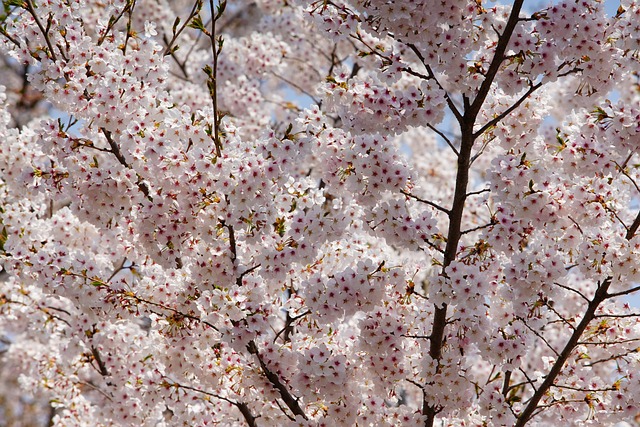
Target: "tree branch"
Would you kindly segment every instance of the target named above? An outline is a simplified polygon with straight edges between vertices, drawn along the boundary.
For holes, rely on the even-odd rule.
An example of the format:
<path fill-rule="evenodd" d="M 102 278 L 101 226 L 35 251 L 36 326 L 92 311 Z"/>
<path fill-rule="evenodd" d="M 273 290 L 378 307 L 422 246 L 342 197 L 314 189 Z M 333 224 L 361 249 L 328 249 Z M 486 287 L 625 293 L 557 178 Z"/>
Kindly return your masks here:
<path fill-rule="evenodd" d="M 400 190 L 401 193 L 406 196 L 410 198 L 412 198 L 420 202 L 428 205 L 448 215 L 451 214 L 449 210 L 433 202 L 423 199 L 408 192 L 404 190 Z"/>
<path fill-rule="evenodd" d="M 51 60 L 56 61 L 57 57 L 53 48 L 49 35 L 48 28 L 46 30 L 38 16 L 31 0 L 26 0 L 23 4 L 29 12 L 34 19 L 44 38 L 48 48 L 50 52 L 49 57 Z"/>
<path fill-rule="evenodd" d="M 593 319 L 597 308 L 608 296 L 607 292 L 611 284 L 612 278 L 608 277 L 603 282 L 599 284 L 598 288 L 585 313 L 581 321 L 572 334 L 559 356 L 546 376 L 544 381 L 529 400 L 525 408 L 518 417 L 514 427 L 524 427 L 532 417 L 538 406 L 539 402 L 553 384 L 568 359 L 578 343 L 580 338 L 589 324 Z"/>
<path fill-rule="evenodd" d="M 115 156 L 119 163 L 128 169 L 134 170 L 132 166 L 129 165 L 124 156 L 120 150 L 118 144 L 114 140 L 110 132 L 104 128 L 100 128 L 100 130 L 104 135 L 110 147 L 110 152 Z M 140 190 L 145 196 L 147 199 L 152 200 L 149 188 L 138 174 L 138 180 L 136 184 Z"/>
<path fill-rule="evenodd" d="M 218 58 L 222 48 L 223 40 L 221 36 L 217 36 L 216 31 L 216 22 L 222 15 L 226 6 L 226 0 L 220 2 L 216 11 L 214 4 L 214 0 L 209 0 L 211 12 L 211 30 L 208 34 L 210 41 L 213 59 L 212 67 L 208 76 L 207 84 L 212 102 L 214 125 L 212 135 L 217 157 L 221 157 L 222 145 L 220 138 L 220 134 L 221 116 L 218 110 L 218 83 L 217 79 L 218 63 Z"/>
<path fill-rule="evenodd" d="M 640 213 L 639 211 L 635 219 L 632 224 L 628 229 L 626 234 L 625 237 L 627 240 L 631 240 L 636 234 L 637 231 L 640 226 Z"/>
<path fill-rule="evenodd" d="M 185 385 L 175 382 L 166 382 L 165 386 L 168 387 L 180 388 L 209 396 L 226 402 L 236 407 L 241 413 L 246 422 L 249 427 L 257 427 L 256 420 L 257 417 L 253 415 L 250 409 L 246 403 L 242 402 L 237 402 L 228 398 L 203 390 L 193 387 Z"/>
<path fill-rule="evenodd" d="M 467 229 L 463 231 L 461 231 L 461 234 L 466 234 L 471 233 L 475 231 L 477 231 L 493 226 L 497 224 L 497 221 L 493 220 L 490 221 L 490 222 L 480 226 L 474 227 L 470 229 Z"/>
<path fill-rule="evenodd" d="M 569 291 L 573 292 L 577 294 L 588 303 L 591 301 L 583 294 L 583 293 L 578 290 L 556 282 L 553 282 L 553 284 L 562 288 Z"/>
<path fill-rule="evenodd" d="M 524 0 L 515 0 L 503 34 L 500 37 L 493 58 L 485 79 L 472 103 L 464 96 L 464 115 L 460 114 L 447 96 L 447 100 L 460 125 L 461 140 L 457 164 L 456 181 L 452 206 L 449 216 L 449 228 L 443 260 L 441 276 L 447 278 L 447 268 L 456 259 L 459 242 L 461 238 L 461 224 L 466 200 L 472 147 L 477 136 L 473 131 L 478 114 L 488 94 L 503 59 L 506 48 L 517 23 L 518 17 Z M 435 305 L 429 351 L 429 356 L 435 361 L 439 362 L 442 356 L 447 313 L 447 303 L 440 306 Z M 422 414 L 426 416 L 424 427 L 433 427 L 436 416 L 440 410 L 437 405 L 429 404 L 425 396 L 423 400 Z M 413 51 L 421 57 L 420 53 L 414 46 Z"/>
<path fill-rule="evenodd" d="M 501 64 L 504 59 L 504 55 L 512 35 L 518 22 L 519 14 L 525 0 L 515 0 L 507 22 L 503 32 L 500 36 L 491 62 L 487 71 L 486 76 L 481 85 L 473 101 L 465 111 L 465 115 L 475 120 L 486 98 L 498 72 Z"/>
<path fill-rule="evenodd" d="M 165 56 L 175 51 L 173 45 L 177 39 L 196 15 L 198 14 L 202 7 L 202 0 L 196 0 L 188 16 L 185 21 L 176 32 L 176 29 L 179 24 L 180 18 L 176 16 L 173 27 L 173 32 L 172 37 L 170 41 L 166 42 L 167 46 L 163 54 Z M 212 7 L 212 14 L 214 13 L 214 9 Z"/>
<path fill-rule="evenodd" d="M 606 296 L 609 298 L 614 298 L 632 294 L 636 292 L 640 291 L 640 286 L 635 286 L 632 288 L 628 289 L 625 291 L 615 292 Z"/>
<path fill-rule="evenodd" d="M 522 318 L 518 316 L 516 318 L 520 320 L 524 325 L 527 329 L 528 329 L 541 340 L 545 343 L 548 348 L 558 357 L 560 356 L 560 355 L 556 349 L 552 346 L 542 334 L 530 327 L 526 321 Z"/>
<path fill-rule="evenodd" d="M 448 106 L 450 110 L 460 124 L 462 122 L 463 116 L 458 109 L 452 99 L 450 95 L 444 88 L 438 80 L 435 75 L 430 65 L 426 61 L 426 60 L 418 48 L 413 44 L 410 43 L 406 44 L 414 53 L 418 58 L 425 68 L 428 74 L 426 80 L 433 79 L 439 88 L 444 91 L 444 96 Z"/>
<path fill-rule="evenodd" d="M 257 358 L 263 373 L 269 381 L 280 394 L 283 401 L 294 414 L 302 417 L 303 419 L 308 420 L 308 418 L 300 406 L 297 399 L 292 396 L 285 386 L 280 380 L 277 374 L 273 373 L 266 365 L 263 360 L 254 341 L 252 339 L 247 346 L 247 349 L 249 353 L 256 356 Z"/>
<path fill-rule="evenodd" d="M 457 157 L 459 153 L 457 149 L 446 135 L 441 131 L 434 126 L 430 124 L 427 123 L 426 126 L 441 137 L 447 144 L 452 150 Z"/>

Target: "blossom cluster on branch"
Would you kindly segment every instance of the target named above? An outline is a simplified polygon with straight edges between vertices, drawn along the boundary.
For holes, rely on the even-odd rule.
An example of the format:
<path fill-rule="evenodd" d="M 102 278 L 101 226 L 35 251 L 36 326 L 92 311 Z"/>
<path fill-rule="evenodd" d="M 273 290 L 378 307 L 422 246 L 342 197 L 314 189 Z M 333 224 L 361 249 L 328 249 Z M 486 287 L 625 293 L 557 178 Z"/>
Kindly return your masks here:
<path fill-rule="evenodd" d="M 640 310 L 627 302 L 640 288 L 640 2 L 623 0 L 613 17 L 599 0 L 559 0 L 530 11 L 522 0 L 507 4 L 479 0 L 405 1 L 371 0 L 4 0 L 0 20 L 0 295 L 0 425 L 20 414 L 54 426 L 457 426 L 636 425 L 640 416 Z"/>

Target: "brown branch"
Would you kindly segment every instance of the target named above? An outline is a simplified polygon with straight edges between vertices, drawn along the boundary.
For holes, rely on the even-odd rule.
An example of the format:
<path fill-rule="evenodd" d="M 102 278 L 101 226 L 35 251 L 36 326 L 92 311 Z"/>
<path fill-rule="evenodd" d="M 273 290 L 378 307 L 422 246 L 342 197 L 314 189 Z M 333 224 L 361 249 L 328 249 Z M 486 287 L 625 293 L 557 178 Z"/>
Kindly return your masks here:
<path fill-rule="evenodd" d="M 49 58 L 56 62 L 57 58 L 53 46 L 49 37 L 49 33 L 47 28 L 46 30 L 38 16 L 31 0 L 26 0 L 23 4 L 29 12 L 34 19 L 44 38 L 48 48 L 50 52 Z"/>
<path fill-rule="evenodd" d="M 218 328 L 215 325 L 196 316 L 182 312 L 174 308 L 139 297 L 135 295 L 128 293 L 126 296 L 133 299 L 138 302 L 143 303 L 160 308 L 161 309 L 166 310 L 178 315 L 187 319 L 193 320 L 208 326 L 217 332 L 219 332 Z M 167 314 L 161 313 L 159 313 L 165 315 Z"/>
<path fill-rule="evenodd" d="M 535 392 L 537 392 L 537 389 L 534 384 L 539 380 L 535 379 L 531 379 L 528 375 L 526 371 L 520 367 L 518 369 L 523 375 L 527 380 L 527 383 L 529 383 L 534 391 Z"/>
<path fill-rule="evenodd" d="M 629 227 L 625 237 L 627 240 L 631 240 L 636 234 L 637 231 L 640 226 L 640 212 L 639 212 L 631 226 Z"/>
<path fill-rule="evenodd" d="M 431 248 L 435 250 L 440 253 L 444 253 L 444 250 L 439 247 L 428 239 L 424 239 L 423 241 Z"/>
<path fill-rule="evenodd" d="M 285 343 L 290 342 L 290 336 L 293 332 L 294 328 L 293 327 L 294 322 L 306 316 L 312 312 L 308 311 L 308 310 L 298 315 L 292 317 L 287 310 L 286 316 L 285 325 L 275 336 L 273 342 L 275 343 L 279 336 L 284 333 L 283 340 Z"/>
<path fill-rule="evenodd" d="M 468 229 L 461 231 L 461 234 L 466 234 L 481 230 L 485 228 L 491 227 L 496 225 L 497 223 L 498 222 L 492 219 L 489 223 Z"/>
<path fill-rule="evenodd" d="M 407 73 L 416 77 L 418 77 L 424 80 L 429 80 L 432 78 L 427 75 L 423 74 L 412 69 L 411 67 L 407 66 L 402 68 L 402 71 L 407 72 Z"/>
<path fill-rule="evenodd" d="M 628 163 L 633 156 L 633 151 L 620 166 L 615 160 L 614 162 L 622 174 L 629 179 L 634 186 L 636 190 L 640 193 L 640 188 L 633 177 L 632 178 L 626 170 L 625 170 Z"/>
<path fill-rule="evenodd" d="M 257 427 L 256 420 L 257 417 L 253 415 L 250 409 L 246 403 L 242 402 L 237 402 L 228 398 L 221 396 L 217 394 L 213 393 L 193 387 L 184 385 L 176 382 L 166 382 L 166 386 L 185 389 L 206 395 L 227 402 L 232 405 L 237 407 L 243 416 L 249 427 Z"/>
<path fill-rule="evenodd" d="M 17 39 L 13 37 L 8 33 L 4 27 L 0 26 L 0 35 L 1 35 L 7 39 L 15 45 L 20 49 L 21 49 L 21 45 L 20 40 Z"/>
<path fill-rule="evenodd" d="M 596 360 L 592 362 L 585 364 L 586 367 L 592 367 L 595 365 L 608 362 L 612 360 L 623 359 L 627 356 L 631 355 L 632 354 L 637 354 L 638 352 L 637 348 L 634 348 L 629 350 L 624 353 L 613 355 L 607 358 Z"/>
<path fill-rule="evenodd" d="M 469 192 L 467 193 L 467 197 L 475 195 L 479 195 L 487 192 L 491 192 L 491 189 L 489 188 L 485 188 L 485 189 Z"/>
<path fill-rule="evenodd" d="M 512 35 L 518 22 L 519 14 L 525 0 L 515 0 L 503 33 L 500 36 L 491 62 L 487 71 L 486 76 L 481 85 L 473 101 L 465 111 L 465 116 L 475 120 L 486 98 L 504 59 L 505 53 Z"/>
<path fill-rule="evenodd" d="M 459 154 L 457 149 L 446 135 L 441 131 L 434 126 L 428 123 L 427 122 L 426 126 L 442 138 L 452 150 L 456 156 L 459 155 Z"/>
<path fill-rule="evenodd" d="M 599 314 L 594 316 L 594 319 L 603 318 L 613 318 L 617 319 L 626 318 L 631 318 L 640 317 L 640 313 L 628 313 L 624 314 L 620 313 L 617 313 L 613 314 Z M 612 293 L 608 295 L 611 297 Z"/>
<path fill-rule="evenodd" d="M 262 265 L 260 264 L 258 264 L 244 271 L 240 274 L 238 276 L 236 280 L 236 285 L 238 286 L 242 286 L 242 281 L 243 277 L 249 274 L 257 269 Z"/>
<path fill-rule="evenodd" d="M 502 394 L 505 398 L 510 390 L 510 383 L 512 371 L 510 370 L 506 370 L 505 372 L 505 376 L 503 381 Z"/>
<path fill-rule="evenodd" d="M 520 320 L 524 325 L 527 329 L 528 329 L 541 340 L 545 343 L 548 348 L 557 356 L 559 356 L 560 355 L 556 349 L 552 346 L 542 334 L 531 327 L 530 327 L 524 319 L 518 316 L 516 318 Z"/>
<path fill-rule="evenodd" d="M 406 196 L 410 198 L 412 198 L 420 202 L 428 205 L 438 210 L 443 212 L 448 215 L 451 214 L 449 210 L 433 202 L 423 199 L 408 192 L 404 190 L 400 190 L 401 193 Z"/>
<path fill-rule="evenodd" d="M 106 139 L 110 147 L 110 151 L 123 166 L 131 170 L 131 167 L 126 160 L 124 156 L 120 150 L 118 145 L 114 140 L 110 132 L 104 128 L 100 128 Z"/>
<path fill-rule="evenodd" d="M 588 303 L 590 301 L 583 293 L 578 290 L 562 284 L 555 282 L 553 282 L 553 284 L 562 288 L 569 291 L 573 292 L 577 294 Z"/>
<path fill-rule="evenodd" d="M 538 405 L 543 396 L 545 395 L 560 373 L 564 365 L 578 343 L 580 338 L 594 317 L 596 309 L 608 296 L 607 292 L 613 279 L 609 277 L 599 284 L 596 292 L 587 309 L 581 321 L 574 331 L 564 347 L 558 358 L 546 376 L 544 381 L 529 400 L 525 408 L 518 417 L 514 427 L 522 427 L 526 425 L 539 407 Z"/>
<path fill-rule="evenodd" d="M 467 97 L 463 95 L 464 107 L 464 115 L 460 114 L 446 94 L 445 96 L 451 111 L 456 117 L 460 126 L 460 147 L 457 162 L 456 181 L 452 207 L 449 214 L 449 227 L 443 260 L 441 277 L 447 278 L 447 268 L 456 259 L 459 242 L 462 236 L 461 229 L 462 219 L 466 201 L 471 155 L 474 142 L 478 135 L 474 131 L 475 122 L 501 64 L 509 41 L 517 23 L 518 17 L 524 0 L 515 0 L 509 17 L 503 33 L 500 37 L 492 60 L 484 80 L 472 103 Z M 447 323 L 447 303 L 440 306 L 435 306 L 434 311 L 429 352 L 430 357 L 437 362 L 441 360 L 444 343 L 445 330 Z M 433 427 L 436 416 L 441 409 L 437 405 L 429 404 L 425 395 L 423 399 L 422 414 L 426 416 L 424 427 Z M 409 45 L 419 58 L 424 59 L 418 49 Z M 431 69 L 425 64 L 431 75 Z"/>
<path fill-rule="evenodd" d="M 98 366 L 98 370 L 100 374 L 104 377 L 108 376 L 110 375 L 106 367 L 106 366 L 102 360 L 100 354 L 96 348 L 92 345 L 91 346 L 91 353 Z"/>
<path fill-rule="evenodd" d="M 126 55 L 126 52 L 129 40 L 133 34 L 132 26 L 133 14 L 133 10 L 135 6 L 136 0 L 129 0 L 126 8 L 126 12 L 128 16 L 126 27 L 126 33 L 124 42 L 122 48 L 123 55 Z"/>
<path fill-rule="evenodd" d="M 222 219 L 221 218 L 220 223 L 221 225 L 228 230 L 229 234 L 229 243 L 231 254 L 231 259 L 235 267 L 235 262 L 237 258 L 237 248 L 235 236 L 235 232 L 233 226 L 229 224 L 229 225 Z"/>
<path fill-rule="evenodd" d="M 463 116 L 458 109 L 452 99 L 450 95 L 444 88 L 438 80 L 435 75 L 430 65 L 426 61 L 426 60 L 418 48 L 414 44 L 408 43 L 407 45 L 414 53 L 418 58 L 425 68 L 428 74 L 426 80 L 433 79 L 439 88 L 444 91 L 444 96 L 448 106 L 450 110 L 460 124 L 462 122 Z"/>
<path fill-rule="evenodd" d="M 256 417 L 252 414 L 247 404 L 243 402 L 236 402 L 235 405 L 239 410 L 243 416 L 245 420 L 250 427 L 257 427 L 256 421 Z"/>
<path fill-rule="evenodd" d="M 179 17 L 176 17 L 174 22 L 172 39 L 170 41 L 166 42 L 167 46 L 163 54 L 165 56 L 175 51 L 173 45 L 182 32 L 183 32 L 194 17 L 198 14 L 201 9 L 202 5 L 202 0 L 196 0 L 193 7 L 190 12 L 187 18 L 181 27 L 176 31 L 176 29 L 180 21 Z M 214 13 L 212 9 L 212 14 Z"/>
<path fill-rule="evenodd" d="M 627 339 L 623 339 L 610 341 L 578 341 L 578 345 L 590 346 L 594 347 L 599 346 L 606 347 L 614 345 L 617 345 L 633 343 L 640 341 L 640 338 L 631 338 Z M 596 317 L 598 316 L 593 316 Z"/>
<path fill-rule="evenodd" d="M 561 315 L 553 306 L 553 305 L 546 302 L 545 304 L 549 311 L 550 311 L 556 315 L 561 323 L 564 323 L 569 326 L 570 329 L 574 330 L 575 326 L 568 320 Z"/>
<path fill-rule="evenodd" d="M 119 162 L 122 165 L 128 169 L 134 170 L 132 166 L 128 164 L 124 156 L 120 150 L 118 144 L 114 140 L 110 132 L 104 128 L 100 128 L 100 130 L 104 135 L 110 147 L 109 152 L 113 154 Z M 140 190 L 144 194 L 147 199 L 152 200 L 149 188 L 146 183 L 142 181 L 142 179 L 139 175 L 136 184 Z"/>
<path fill-rule="evenodd" d="M 509 385 L 509 391 L 515 389 L 524 385 L 529 385 L 533 387 L 533 382 L 535 382 L 535 380 L 532 380 L 527 378 L 527 380 L 518 382 L 519 383 Z"/>
<path fill-rule="evenodd" d="M 482 135 L 486 130 L 494 126 L 502 120 L 525 101 L 532 94 L 538 89 L 542 86 L 542 82 L 530 86 L 526 93 L 521 96 L 518 100 L 505 110 L 484 125 L 475 133 L 475 137 Z"/>
<path fill-rule="evenodd" d="M 308 418 L 298 403 L 298 399 L 294 398 L 283 383 L 281 382 L 279 377 L 267 367 L 262 358 L 254 341 L 252 339 L 247 346 L 247 349 L 249 353 L 256 356 L 257 358 L 263 373 L 268 380 L 280 394 L 283 401 L 290 410 L 296 415 L 301 416 L 304 420 L 308 420 Z"/>
<path fill-rule="evenodd" d="M 209 0 L 211 12 L 211 30 L 208 34 L 211 46 L 213 61 L 211 70 L 207 82 L 209 92 L 212 102 L 214 126 L 213 127 L 212 135 L 217 157 L 221 157 L 222 145 L 220 139 L 220 133 L 221 117 L 218 110 L 218 100 L 217 96 L 218 88 L 217 74 L 218 62 L 218 58 L 222 48 L 223 39 L 216 35 L 216 22 L 221 17 L 226 5 L 226 0 L 221 1 L 216 12 L 214 5 L 214 0 Z"/>
<path fill-rule="evenodd" d="M 116 16 L 112 15 L 109 19 L 107 26 L 104 31 L 104 32 L 99 38 L 96 44 L 100 46 L 104 43 L 110 31 L 114 28 L 116 24 L 124 15 L 131 6 L 131 3 L 127 2 L 121 12 Z"/>
<path fill-rule="evenodd" d="M 584 388 L 565 385 L 552 385 L 552 387 L 560 389 L 564 389 L 588 393 L 603 392 L 615 391 L 616 389 L 615 387 L 593 388 L 594 389 L 588 388 Z"/>

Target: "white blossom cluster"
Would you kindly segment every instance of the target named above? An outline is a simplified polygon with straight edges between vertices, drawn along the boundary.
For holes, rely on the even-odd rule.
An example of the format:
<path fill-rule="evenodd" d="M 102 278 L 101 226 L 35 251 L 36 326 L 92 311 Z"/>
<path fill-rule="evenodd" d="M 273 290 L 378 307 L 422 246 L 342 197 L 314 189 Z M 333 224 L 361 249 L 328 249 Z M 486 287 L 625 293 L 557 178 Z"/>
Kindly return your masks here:
<path fill-rule="evenodd" d="M 559 0 L 532 12 L 518 0 L 509 5 L 472 0 L 203 1 L 199 0 L 6 0 L 0 18 L 0 282 L 0 354 L 0 425 L 17 411 L 54 426 L 459 426 L 634 425 L 640 415 L 640 313 L 627 302 L 640 288 L 640 3 L 624 0 L 613 17 L 599 0 Z"/>

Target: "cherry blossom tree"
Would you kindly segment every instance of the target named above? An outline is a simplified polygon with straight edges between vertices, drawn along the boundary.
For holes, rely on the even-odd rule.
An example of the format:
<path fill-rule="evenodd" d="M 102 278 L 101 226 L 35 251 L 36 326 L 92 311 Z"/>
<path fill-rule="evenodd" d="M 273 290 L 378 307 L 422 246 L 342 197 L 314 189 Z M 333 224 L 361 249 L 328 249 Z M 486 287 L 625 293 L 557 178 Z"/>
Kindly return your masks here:
<path fill-rule="evenodd" d="M 640 311 L 627 302 L 640 286 L 640 2 L 622 0 L 616 14 L 607 14 L 601 0 L 564 0 L 531 8 L 521 0 L 506 4 L 469 0 L 228 0 L 4 0 L 0 28 L 0 248 L 3 276 L 0 285 L 0 392 L 0 419 L 29 414 L 38 423 L 62 426 L 448 426 L 636 425 L 640 410 Z"/>

